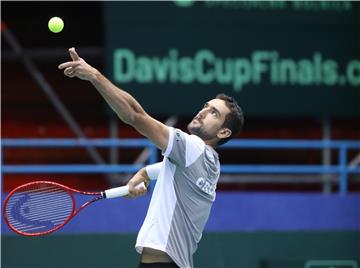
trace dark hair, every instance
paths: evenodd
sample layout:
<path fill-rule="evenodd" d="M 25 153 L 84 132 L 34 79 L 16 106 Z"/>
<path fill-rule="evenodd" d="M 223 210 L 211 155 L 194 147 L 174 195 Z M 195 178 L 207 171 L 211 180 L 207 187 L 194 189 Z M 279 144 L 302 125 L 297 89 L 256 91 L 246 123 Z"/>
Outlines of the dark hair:
<path fill-rule="evenodd" d="M 226 105 L 230 110 L 230 113 L 227 114 L 224 122 L 222 127 L 229 128 L 232 132 L 231 136 L 227 138 L 222 139 L 218 141 L 218 145 L 221 145 L 225 143 L 231 139 L 239 134 L 243 127 L 244 123 L 244 117 L 243 112 L 241 108 L 238 104 L 235 99 L 223 93 L 216 95 L 216 99 L 220 99 L 225 101 Z"/>

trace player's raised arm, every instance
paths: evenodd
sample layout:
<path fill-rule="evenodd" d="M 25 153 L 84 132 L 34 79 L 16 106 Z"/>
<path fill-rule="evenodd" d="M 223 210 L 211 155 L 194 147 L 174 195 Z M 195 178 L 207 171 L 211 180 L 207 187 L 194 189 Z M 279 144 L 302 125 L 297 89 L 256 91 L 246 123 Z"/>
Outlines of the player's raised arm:
<path fill-rule="evenodd" d="M 69 51 L 72 61 L 66 62 L 59 65 L 59 69 L 64 70 L 64 74 L 69 77 L 77 77 L 83 80 L 90 81 L 120 118 L 124 122 L 132 126 L 136 129 L 143 135 L 150 139 L 159 149 L 163 150 L 166 148 L 168 141 L 168 135 L 169 135 L 167 126 L 148 115 L 137 101 L 128 93 L 117 87 L 112 83 L 96 69 L 84 61 L 77 53 L 74 48 L 70 48 Z"/>

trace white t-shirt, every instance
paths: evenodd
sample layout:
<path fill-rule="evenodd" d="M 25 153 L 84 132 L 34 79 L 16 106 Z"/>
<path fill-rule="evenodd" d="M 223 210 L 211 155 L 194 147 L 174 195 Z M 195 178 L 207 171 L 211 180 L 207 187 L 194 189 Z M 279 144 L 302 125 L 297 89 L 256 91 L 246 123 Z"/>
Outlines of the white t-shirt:
<path fill-rule="evenodd" d="M 144 247 L 148 247 L 166 252 L 179 267 L 193 267 L 193 253 L 197 250 L 197 245 L 201 238 L 203 230 L 208 219 L 212 205 L 216 196 L 216 186 L 220 173 L 220 167 L 218 155 L 213 148 L 205 144 L 203 140 L 194 135 L 188 135 L 180 130 L 169 127 L 169 140 L 165 152 L 163 152 L 164 158 L 162 162 L 147 168 L 148 176 L 157 176 L 157 181 L 148 210 L 146 217 L 137 237 L 136 249 L 140 254 Z"/>

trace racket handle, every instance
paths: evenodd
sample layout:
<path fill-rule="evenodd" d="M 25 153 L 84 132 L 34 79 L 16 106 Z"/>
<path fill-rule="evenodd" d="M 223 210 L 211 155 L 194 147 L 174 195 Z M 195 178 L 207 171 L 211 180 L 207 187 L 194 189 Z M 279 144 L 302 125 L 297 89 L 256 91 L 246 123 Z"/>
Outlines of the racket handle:
<path fill-rule="evenodd" d="M 108 199 L 109 198 L 113 198 L 125 196 L 129 194 L 129 186 L 127 185 L 125 186 L 124 186 L 113 188 L 106 190 L 102 193 L 103 197 Z M 139 184 L 134 188 L 138 189 L 143 187 L 146 188 L 146 187 L 143 181 L 142 183 Z"/>

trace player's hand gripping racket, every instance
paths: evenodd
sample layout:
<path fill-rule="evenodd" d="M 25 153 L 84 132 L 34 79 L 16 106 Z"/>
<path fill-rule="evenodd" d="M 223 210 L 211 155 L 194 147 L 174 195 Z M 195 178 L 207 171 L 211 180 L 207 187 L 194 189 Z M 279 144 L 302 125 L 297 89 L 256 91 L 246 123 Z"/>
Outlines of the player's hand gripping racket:
<path fill-rule="evenodd" d="M 128 195 L 129 189 L 128 185 L 107 190 L 103 192 L 85 192 L 70 188 L 55 182 L 43 181 L 37 181 L 22 185 L 16 188 L 9 193 L 4 202 L 3 213 L 7 225 L 15 232 L 21 235 L 28 236 L 38 236 L 48 234 L 57 230 L 62 227 L 74 217 L 80 211 L 90 204 L 98 200 L 106 198 L 113 198 Z M 93 196 L 93 198 L 76 209 L 76 203 L 74 193 Z M 141 183 L 135 188 L 145 187 L 145 183 Z"/>

